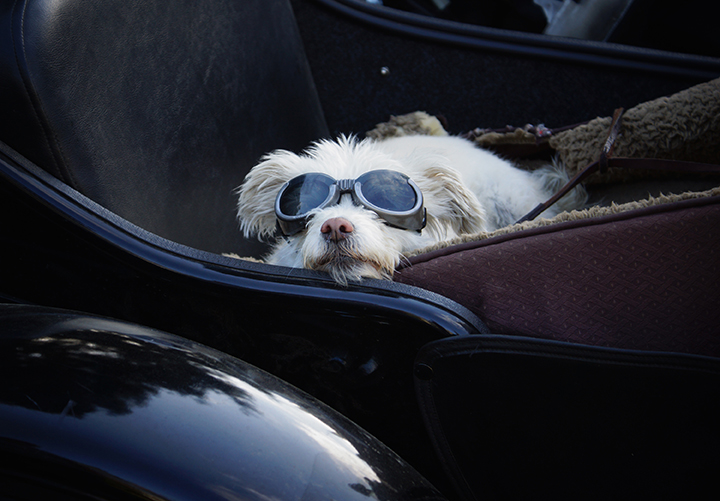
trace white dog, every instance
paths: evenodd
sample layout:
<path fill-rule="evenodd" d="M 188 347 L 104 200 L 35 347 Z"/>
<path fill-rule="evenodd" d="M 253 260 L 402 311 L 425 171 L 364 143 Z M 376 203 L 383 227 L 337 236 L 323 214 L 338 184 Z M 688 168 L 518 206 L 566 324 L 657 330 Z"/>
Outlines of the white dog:
<path fill-rule="evenodd" d="M 335 141 L 321 140 L 300 155 L 281 150 L 268 154 L 250 172 L 239 189 L 238 219 L 245 237 L 256 235 L 261 239 L 273 238 L 277 229 L 282 234 L 266 261 L 273 264 L 327 271 L 338 283 L 346 284 L 347 280 L 368 277 L 389 279 L 405 253 L 461 235 L 490 231 L 513 223 L 555 193 L 568 179 L 563 169 L 549 165 L 533 172 L 525 171 L 461 138 L 416 135 L 376 141 L 342 137 Z M 545 217 L 551 217 L 562 211 L 581 207 L 587 198 L 582 188 L 574 191 L 545 212 Z"/>

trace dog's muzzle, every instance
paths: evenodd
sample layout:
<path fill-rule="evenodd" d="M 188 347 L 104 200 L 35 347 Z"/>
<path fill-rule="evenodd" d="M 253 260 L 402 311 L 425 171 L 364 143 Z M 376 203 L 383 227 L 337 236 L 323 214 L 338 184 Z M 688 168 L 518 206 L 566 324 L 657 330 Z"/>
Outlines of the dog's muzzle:
<path fill-rule="evenodd" d="M 284 236 L 290 236 L 304 229 L 308 221 L 316 210 L 338 204 L 343 194 L 350 194 L 354 203 L 373 211 L 388 224 L 394 227 L 420 232 L 426 226 L 426 211 L 421 190 L 407 175 L 391 170 L 376 170 L 365 173 L 356 179 L 336 180 L 328 175 L 320 173 L 309 173 L 298 176 L 285 183 L 279 192 L 275 204 L 275 211 L 279 228 Z"/>

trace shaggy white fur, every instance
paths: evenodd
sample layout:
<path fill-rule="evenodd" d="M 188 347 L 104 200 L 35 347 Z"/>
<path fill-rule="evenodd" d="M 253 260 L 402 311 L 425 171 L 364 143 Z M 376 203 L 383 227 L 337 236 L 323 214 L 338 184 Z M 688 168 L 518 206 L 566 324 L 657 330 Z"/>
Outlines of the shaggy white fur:
<path fill-rule="evenodd" d="M 327 271 L 341 284 L 364 277 L 389 279 L 405 253 L 463 235 L 495 230 L 513 223 L 556 192 L 568 179 L 564 169 L 550 164 L 532 172 L 525 171 L 461 138 L 417 135 L 377 141 L 342 137 L 335 141 L 324 140 L 316 143 L 300 155 L 281 150 L 268 154 L 250 172 L 239 189 L 238 218 L 245 237 L 256 235 L 261 239 L 273 238 L 276 230 L 275 199 L 284 183 L 301 174 L 315 172 L 327 174 L 336 179 L 353 179 L 368 171 L 382 169 L 399 171 L 409 176 L 422 191 L 427 212 L 427 224 L 421 233 L 390 227 L 374 212 L 355 204 L 349 195 L 343 196 L 338 204 L 314 211 L 304 231 L 290 237 L 278 239 L 272 252 L 266 259 L 267 263 Z M 581 208 L 587 199 L 584 190 L 577 188 L 543 214 L 550 218 L 563 211 Z M 323 224 L 334 218 L 341 218 L 352 223 L 352 232 L 335 242 L 321 231 Z"/>

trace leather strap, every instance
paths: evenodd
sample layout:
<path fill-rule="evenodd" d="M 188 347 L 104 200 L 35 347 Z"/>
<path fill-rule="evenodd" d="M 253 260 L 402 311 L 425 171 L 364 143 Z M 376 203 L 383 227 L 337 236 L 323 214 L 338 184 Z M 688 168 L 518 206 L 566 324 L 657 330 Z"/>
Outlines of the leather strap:
<path fill-rule="evenodd" d="M 617 108 L 614 112 L 609 133 L 605 143 L 600 154 L 599 161 L 599 168 L 601 173 L 605 173 L 609 166 L 608 161 L 614 151 L 615 143 L 620 133 L 620 129 L 624 112 L 624 108 Z"/>
<path fill-rule="evenodd" d="M 554 195 L 545 202 L 540 204 L 527 214 L 518 220 L 516 224 L 532 220 L 550 207 L 590 175 L 596 172 L 605 173 L 609 167 L 618 168 L 667 171 L 690 173 L 713 173 L 720 174 L 720 165 L 676 160 L 648 158 L 636 158 L 612 157 L 615 142 L 620 132 L 622 117 L 624 110 L 620 108 L 615 111 L 609 134 L 601 152 L 598 161 L 591 163 L 576 175 Z"/>

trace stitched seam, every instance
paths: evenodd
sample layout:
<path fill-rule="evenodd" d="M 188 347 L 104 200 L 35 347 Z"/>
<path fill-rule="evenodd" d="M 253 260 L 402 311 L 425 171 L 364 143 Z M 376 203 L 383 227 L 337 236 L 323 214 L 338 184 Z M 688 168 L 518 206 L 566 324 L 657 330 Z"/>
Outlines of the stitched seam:
<path fill-rule="evenodd" d="M 15 37 L 13 32 L 11 35 L 17 67 L 22 80 L 24 89 L 34 113 L 35 117 L 43 132 L 43 138 L 47 147 L 51 154 L 57 173 L 64 177 L 64 181 L 70 181 L 72 187 L 77 189 L 78 185 L 75 178 L 67 167 L 67 161 L 59 141 L 56 134 L 48 121 L 44 119 L 45 115 L 43 107 L 40 98 L 32 92 L 32 87 L 29 74 L 29 66 L 27 72 L 24 72 L 17 47 L 15 45 Z M 27 63 L 27 56 L 25 44 L 25 19 L 27 10 L 28 0 L 26 0 L 23 5 L 20 26 L 20 30 L 19 37 L 21 45 L 21 50 L 23 58 Z M 13 7 L 11 19 L 15 18 L 18 3 L 16 2 Z M 11 30 L 14 30 L 14 22 L 11 21 Z M 59 162 L 56 156 L 60 157 Z"/>

